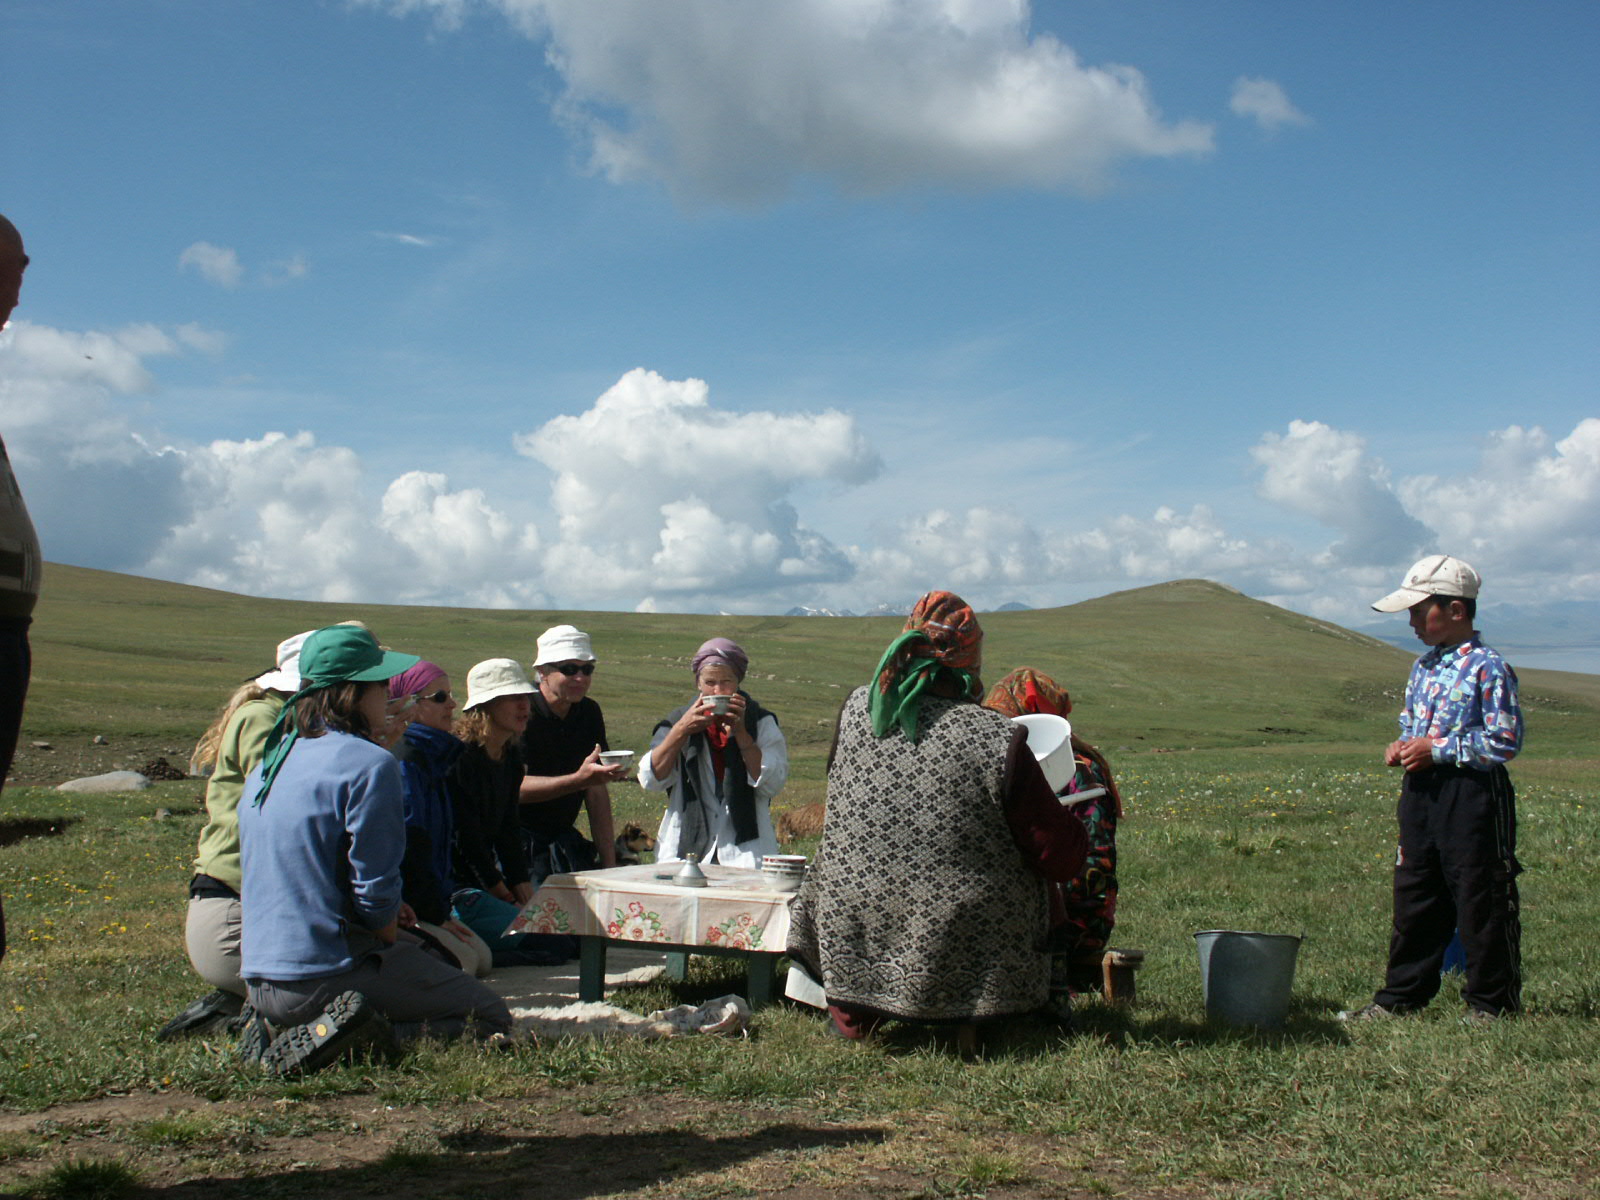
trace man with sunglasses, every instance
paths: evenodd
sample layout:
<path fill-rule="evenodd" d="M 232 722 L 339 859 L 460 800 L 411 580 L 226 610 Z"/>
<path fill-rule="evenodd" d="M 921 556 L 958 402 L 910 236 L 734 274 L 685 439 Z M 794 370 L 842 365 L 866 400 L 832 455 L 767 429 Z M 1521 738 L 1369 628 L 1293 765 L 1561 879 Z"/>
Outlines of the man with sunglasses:
<path fill-rule="evenodd" d="M 607 784 L 626 775 L 627 767 L 608 767 L 599 762 L 599 754 L 608 747 L 601 707 L 588 696 L 596 663 L 589 636 L 569 624 L 548 628 L 538 639 L 534 664 L 539 686 L 532 699 L 532 714 L 521 744 L 527 772 L 520 790 L 520 817 L 534 885 L 550 874 L 617 865 L 612 810 Z M 592 843 L 578 832 L 575 823 L 580 809 L 587 811 Z"/>

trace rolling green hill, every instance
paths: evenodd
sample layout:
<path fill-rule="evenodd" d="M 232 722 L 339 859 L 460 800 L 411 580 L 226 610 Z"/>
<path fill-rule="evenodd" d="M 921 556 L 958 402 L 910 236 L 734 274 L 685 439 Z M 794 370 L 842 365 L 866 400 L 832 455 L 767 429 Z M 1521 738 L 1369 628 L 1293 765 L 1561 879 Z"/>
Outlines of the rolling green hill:
<path fill-rule="evenodd" d="M 795 752 L 797 777 L 818 779 L 834 712 L 849 688 L 867 679 L 900 619 L 504 611 L 267 600 L 50 563 L 34 628 L 35 674 L 24 731 L 27 738 L 145 737 L 187 747 L 237 682 L 269 666 L 276 641 L 292 632 L 354 617 L 366 621 L 385 644 L 439 661 L 464 697 L 465 670 L 475 661 L 504 654 L 528 662 L 540 630 L 568 620 L 591 632 L 602 662 L 593 693 L 604 705 L 615 745 L 642 747 L 655 720 L 683 700 L 689 685 L 687 658 L 703 639 L 720 633 L 738 639 L 753 656 L 749 690 L 779 714 Z M 1375 639 L 1264 603 L 1207 580 L 1183 580 L 1114 594 L 1063 608 L 985 615 L 985 678 L 992 681 L 1015 666 L 1034 665 L 1070 687 L 1079 732 L 1117 753 L 1263 747 L 1303 752 L 1376 746 L 1389 739 L 1410 655 Z M 1529 721 L 1540 755 L 1591 755 L 1600 699 L 1600 677 L 1530 670 L 1522 680 Z"/>

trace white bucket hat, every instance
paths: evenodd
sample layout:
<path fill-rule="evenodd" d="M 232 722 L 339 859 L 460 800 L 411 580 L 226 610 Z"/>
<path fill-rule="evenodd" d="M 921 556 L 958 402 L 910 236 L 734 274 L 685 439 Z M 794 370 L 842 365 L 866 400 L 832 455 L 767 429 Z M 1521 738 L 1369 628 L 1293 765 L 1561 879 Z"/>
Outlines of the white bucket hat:
<path fill-rule="evenodd" d="M 1409 569 L 1400 587 L 1373 604 L 1373 610 L 1389 613 L 1405 610 L 1431 596 L 1445 596 L 1455 598 L 1477 598 L 1481 587 L 1481 578 L 1477 571 L 1462 560 L 1447 555 L 1437 554 L 1422 558 Z"/>
<path fill-rule="evenodd" d="M 468 712 L 498 697 L 509 695 L 531 695 L 536 689 L 518 662 L 509 658 L 497 658 L 481 662 L 472 667 L 467 674 L 468 694 L 464 707 Z"/>
<path fill-rule="evenodd" d="M 547 629 L 537 640 L 534 667 L 569 661 L 596 662 L 589 635 L 570 625 L 559 625 Z"/>
<path fill-rule="evenodd" d="M 263 688 L 292 694 L 298 692 L 302 685 L 298 667 L 302 645 L 315 630 L 308 630 L 297 634 L 279 643 L 276 655 L 276 666 L 255 677 L 255 682 Z"/>

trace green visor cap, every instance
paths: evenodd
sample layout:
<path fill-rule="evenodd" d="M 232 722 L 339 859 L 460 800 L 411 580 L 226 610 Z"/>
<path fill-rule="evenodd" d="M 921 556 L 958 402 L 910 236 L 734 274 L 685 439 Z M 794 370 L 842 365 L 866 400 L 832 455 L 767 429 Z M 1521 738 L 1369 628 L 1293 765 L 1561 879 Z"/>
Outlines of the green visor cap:
<path fill-rule="evenodd" d="M 320 687 L 339 682 L 371 682 L 388 680 L 421 661 L 418 656 L 383 650 L 369 630 L 354 625 L 340 625 L 317 630 L 308 637 L 302 646 L 299 667 L 304 689 Z"/>

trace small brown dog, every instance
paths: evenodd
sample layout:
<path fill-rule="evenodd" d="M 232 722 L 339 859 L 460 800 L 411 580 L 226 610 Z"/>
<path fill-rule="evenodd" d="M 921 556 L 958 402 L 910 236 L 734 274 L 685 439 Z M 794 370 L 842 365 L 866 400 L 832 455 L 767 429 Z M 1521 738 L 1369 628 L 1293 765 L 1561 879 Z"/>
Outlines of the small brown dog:
<path fill-rule="evenodd" d="M 825 805 L 819 801 L 798 807 L 781 811 L 778 815 L 776 831 L 781 842 L 788 843 L 822 836 L 825 818 Z"/>
<path fill-rule="evenodd" d="M 635 865 L 642 862 L 641 854 L 655 852 L 657 839 L 636 823 L 628 823 L 623 828 L 621 833 L 615 839 L 616 856 L 618 865 Z"/>

